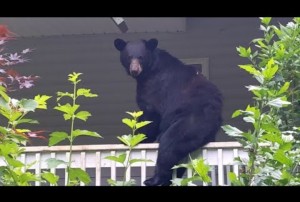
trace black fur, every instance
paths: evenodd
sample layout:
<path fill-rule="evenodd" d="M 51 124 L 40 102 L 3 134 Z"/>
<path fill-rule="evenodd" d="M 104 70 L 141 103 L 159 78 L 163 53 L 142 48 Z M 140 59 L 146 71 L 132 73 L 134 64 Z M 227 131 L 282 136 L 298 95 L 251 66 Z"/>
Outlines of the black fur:
<path fill-rule="evenodd" d="M 114 45 L 120 52 L 120 60 L 128 74 L 134 77 L 137 81 L 136 100 L 139 107 L 144 113 L 140 120 L 148 120 L 154 122 L 140 130 L 148 136 L 145 142 L 153 142 L 157 140 L 159 144 L 158 157 L 154 176 L 144 182 L 147 186 L 164 185 L 171 185 L 172 172 L 171 168 L 182 160 L 191 152 L 214 140 L 217 132 L 221 125 L 222 120 L 221 116 L 222 110 L 222 95 L 215 85 L 210 82 L 192 66 L 185 65 L 175 57 L 172 56 L 166 51 L 156 48 L 158 42 L 155 38 L 148 41 L 142 40 L 131 42 L 126 42 L 121 39 L 116 39 Z M 142 71 L 138 74 L 131 74 L 130 69 L 133 60 L 138 61 Z M 184 170 L 181 170 L 178 177 L 182 177 Z"/>

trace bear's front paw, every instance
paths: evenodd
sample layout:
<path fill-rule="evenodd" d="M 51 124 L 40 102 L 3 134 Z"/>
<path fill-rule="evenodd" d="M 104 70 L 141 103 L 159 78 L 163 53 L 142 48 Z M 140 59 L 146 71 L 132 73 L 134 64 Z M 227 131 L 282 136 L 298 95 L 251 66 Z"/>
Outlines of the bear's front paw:
<path fill-rule="evenodd" d="M 166 180 L 160 179 L 161 178 L 155 176 L 155 177 L 150 178 L 144 181 L 144 184 L 147 186 L 167 186 L 171 185 L 171 181 L 170 180 Z"/>

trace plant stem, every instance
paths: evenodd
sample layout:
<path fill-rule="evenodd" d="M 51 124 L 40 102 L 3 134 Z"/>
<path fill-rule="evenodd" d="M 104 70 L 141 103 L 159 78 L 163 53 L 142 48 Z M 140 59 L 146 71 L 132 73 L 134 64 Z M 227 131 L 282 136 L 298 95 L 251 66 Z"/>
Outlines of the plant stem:
<path fill-rule="evenodd" d="M 6 160 L 5 162 L 8 168 L 8 173 L 9 171 L 10 175 L 12 178 L 14 182 L 14 185 L 16 186 L 20 185 L 18 183 L 18 180 L 17 180 L 12 172 L 12 168 L 11 170 L 10 165 Z"/>
<path fill-rule="evenodd" d="M 70 143 L 69 158 L 67 168 L 68 173 L 67 176 L 67 185 L 70 185 L 70 179 L 69 174 L 70 176 L 69 172 L 71 167 L 72 159 L 72 152 L 73 140 L 73 136 L 74 124 L 75 116 L 73 113 L 71 121 L 70 138 L 69 137 Z M 76 102 L 76 84 L 78 83 L 74 82 L 73 95 L 73 107 L 75 106 Z"/>
<path fill-rule="evenodd" d="M 259 129 L 261 128 L 261 117 L 264 106 L 264 100 L 258 100 L 255 105 L 257 106 L 261 114 L 260 115 L 256 121 L 257 123 L 257 128 L 255 128 L 253 133 L 254 137 L 253 147 L 251 151 L 249 151 L 250 159 L 249 158 L 250 163 L 249 174 L 249 179 L 248 186 L 251 186 L 253 179 L 254 181 L 255 168 L 255 164 L 257 156 L 257 153 L 260 131 Z"/>
<path fill-rule="evenodd" d="M 129 151 L 127 157 L 127 161 L 125 167 L 123 179 L 123 186 L 125 185 L 126 179 L 126 174 L 129 167 L 130 156 L 131 154 L 132 148 L 130 145 Z M 136 125 L 135 124 L 132 128 L 132 136 L 136 135 L 135 134 L 136 129 Z M 137 123 L 137 117 L 134 117 L 135 123 Z"/>
<path fill-rule="evenodd" d="M 123 187 L 125 185 L 126 179 L 126 174 L 129 167 L 130 156 L 131 154 L 132 148 L 130 148 L 127 156 L 127 161 L 125 167 L 123 178 Z"/>

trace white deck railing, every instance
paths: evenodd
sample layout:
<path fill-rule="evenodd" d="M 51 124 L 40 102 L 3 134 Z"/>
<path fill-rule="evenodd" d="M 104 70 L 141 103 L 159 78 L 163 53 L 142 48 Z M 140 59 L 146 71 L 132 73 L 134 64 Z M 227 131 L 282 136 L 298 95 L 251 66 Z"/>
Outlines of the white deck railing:
<path fill-rule="evenodd" d="M 82 145 L 78 146 L 73 146 L 72 162 L 72 167 L 82 168 L 88 172 L 93 180 L 91 184 L 93 186 L 107 185 L 106 180 L 110 178 L 119 180 L 123 174 L 124 170 L 121 164 L 105 159 L 106 156 L 113 155 L 117 155 L 122 152 L 127 151 L 127 147 L 120 145 Z M 239 156 L 242 158 L 247 158 L 247 154 L 242 149 L 241 145 L 237 142 L 213 142 L 208 144 L 198 151 L 197 150 L 197 155 L 202 156 L 211 167 L 210 176 L 213 182 L 208 185 L 230 185 L 227 174 L 229 171 L 239 174 L 239 166 L 235 163 L 234 158 Z M 131 158 L 151 159 L 153 162 L 134 163 L 127 173 L 126 179 L 135 178 L 137 185 L 143 186 L 143 181 L 148 177 L 152 176 L 157 154 L 158 144 L 154 143 L 150 144 L 140 144 L 131 152 Z M 36 161 L 32 168 L 34 169 L 36 174 L 48 169 L 46 160 L 50 158 L 55 158 L 67 161 L 69 154 L 69 146 L 55 146 L 51 147 L 43 146 L 34 146 L 32 147 L 26 147 L 26 151 L 22 155 L 20 160 L 24 163 L 31 163 Z M 51 169 L 51 172 L 58 174 L 61 179 L 65 180 L 65 174 L 66 170 L 64 165 L 60 165 L 55 169 Z M 4 163 L 2 159 L 0 159 L 0 167 Z M 187 171 L 187 176 L 191 176 L 191 171 Z M 59 184 L 64 185 L 63 181 Z M 36 182 L 37 187 L 40 183 Z"/>

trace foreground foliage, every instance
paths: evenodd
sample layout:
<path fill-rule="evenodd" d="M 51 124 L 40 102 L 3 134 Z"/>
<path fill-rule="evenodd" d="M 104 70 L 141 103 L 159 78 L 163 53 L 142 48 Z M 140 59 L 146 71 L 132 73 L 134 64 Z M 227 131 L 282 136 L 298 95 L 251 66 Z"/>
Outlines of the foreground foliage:
<path fill-rule="evenodd" d="M 240 142 L 248 153 L 248 159 L 235 158 L 239 163 L 246 165 L 245 172 L 237 176 L 233 173 L 229 174 L 231 181 L 234 185 L 300 185 L 300 176 L 297 170 L 300 161 L 299 136 L 299 128 L 295 127 L 299 124 L 299 80 L 294 78 L 299 77 L 300 57 L 300 18 L 296 18 L 285 26 L 281 25 L 278 27 L 274 25 L 270 25 L 271 18 L 261 18 L 261 24 L 260 28 L 264 33 L 264 37 L 252 41 L 254 48 L 237 47 L 240 56 L 248 59 L 251 63 L 238 66 L 256 78 L 257 84 L 246 86 L 253 95 L 253 104 L 249 104 L 244 110 L 237 110 L 233 113 L 232 118 L 242 116 L 244 121 L 251 124 L 252 128 L 247 131 L 242 131 L 235 127 L 228 125 L 222 127 L 225 132 Z"/>

